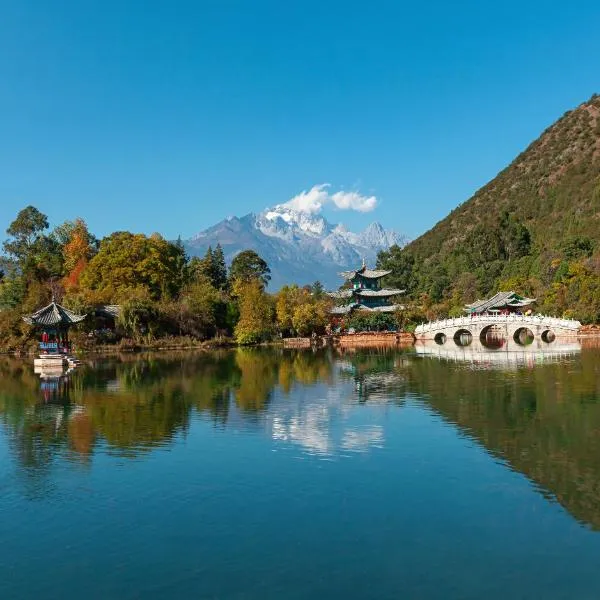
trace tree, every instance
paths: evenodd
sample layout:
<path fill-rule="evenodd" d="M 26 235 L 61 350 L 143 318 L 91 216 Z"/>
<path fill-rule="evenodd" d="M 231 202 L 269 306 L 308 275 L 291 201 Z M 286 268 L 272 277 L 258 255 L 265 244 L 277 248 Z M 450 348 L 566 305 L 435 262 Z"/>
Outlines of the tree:
<path fill-rule="evenodd" d="M 589 237 L 583 236 L 577 236 L 566 239 L 562 247 L 564 255 L 567 260 L 576 260 L 583 257 L 591 257 L 594 251 L 594 242 Z"/>
<path fill-rule="evenodd" d="M 295 330 L 302 336 L 307 336 L 316 333 L 322 333 L 328 322 L 328 311 L 325 303 L 319 301 L 317 302 L 311 302 L 299 305 L 294 311 L 292 323 Z"/>
<path fill-rule="evenodd" d="M 35 279 L 39 281 L 43 281 L 53 277 L 59 277 L 62 273 L 62 255 L 60 245 L 53 237 L 42 234 L 48 226 L 48 221 L 46 216 L 33 206 L 29 206 L 19 212 L 16 218 L 6 231 L 10 239 L 4 242 L 4 249 L 17 266 L 21 274 L 28 280 Z"/>
<path fill-rule="evenodd" d="M 189 282 L 189 271 L 188 266 L 189 262 L 189 258 L 185 250 L 185 248 L 180 235 L 174 245 L 175 247 L 174 253 L 175 261 L 175 268 L 178 278 L 177 286 L 180 290 Z"/>
<path fill-rule="evenodd" d="M 322 283 L 318 280 L 317 280 L 310 286 L 311 292 L 311 293 L 315 299 L 319 299 L 323 298 L 325 294 L 325 290 Z"/>
<path fill-rule="evenodd" d="M 250 344 L 270 340 L 273 334 L 273 312 L 272 300 L 264 291 L 263 283 L 257 277 L 246 281 L 235 278 L 233 290 L 239 305 L 239 319 L 234 332 L 237 341 L 241 344 Z"/>
<path fill-rule="evenodd" d="M 249 282 L 253 280 L 258 280 L 264 288 L 270 280 L 270 270 L 266 262 L 253 250 L 245 250 L 236 255 L 232 262 L 230 269 L 230 279 L 232 282 L 238 280 L 244 282 Z"/>
<path fill-rule="evenodd" d="M 179 308 L 179 326 L 181 333 L 200 338 L 206 338 L 214 335 L 217 324 L 217 310 L 222 301 L 219 292 L 213 287 L 208 279 L 198 281 L 195 281 L 185 288 L 177 304 Z"/>
<path fill-rule="evenodd" d="M 213 278 L 213 251 L 211 246 L 209 246 L 203 258 L 193 257 L 189 263 L 189 269 L 192 280 L 202 280 L 207 279 L 212 282 Z"/>
<path fill-rule="evenodd" d="M 288 335 L 293 333 L 295 328 L 293 322 L 294 312 L 301 304 L 306 302 L 309 297 L 307 291 L 295 285 L 289 286 L 285 285 L 275 294 L 275 308 L 277 324 L 281 332 Z"/>
<path fill-rule="evenodd" d="M 202 279 L 207 278 L 216 290 L 225 291 L 228 287 L 227 269 L 222 246 L 219 243 L 213 252 L 211 245 L 209 246 L 203 258 L 194 257 L 190 262 L 190 270 L 192 278 Z"/>
<path fill-rule="evenodd" d="M 136 290 L 130 290 L 130 297 L 122 301 L 118 321 L 127 334 L 136 339 L 150 338 L 154 337 L 157 332 L 159 321 L 159 316 L 156 304 L 154 303 L 147 290 L 140 288 Z"/>
<path fill-rule="evenodd" d="M 226 290 L 228 286 L 228 277 L 226 264 L 223 250 L 220 244 L 217 245 L 212 255 L 212 285 L 218 290 Z"/>
<path fill-rule="evenodd" d="M 357 331 L 380 331 L 395 330 L 398 325 L 396 316 L 392 314 L 386 313 L 361 311 L 359 310 L 354 313 L 351 317 L 348 324 L 349 326 Z"/>
<path fill-rule="evenodd" d="M 6 252 L 16 260 L 20 265 L 23 268 L 27 262 L 34 247 L 42 236 L 42 232 L 48 228 L 48 222 L 47 217 L 36 208 L 30 205 L 20 211 L 15 219 L 10 225 L 6 232 L 12 239 L 4 242 L 3 246 Z"/>
<path fill-rule="evenodd" d="M 120 295 L 127 295 L 128 289 L 145 288 L 154 300 L 176 297 L 181 289 L 181 262 L 184 257 L 183 250 L 175 244 L 169 242 L 156 233 L 149 237 L 142 234 L 134 234 L 127 232 L 116 232 L 102 240 L 99 252 L 92 258 L 82 276 L 80 282 L 83 288 L 102 293 L 112 301 L 117 301 Z"/>
<path fill-rule="evenodd" d="M 415 273 L 415 260 L 413 255 L 406 249 L 401 249 L 398 245 L 394 245 L 389 250 L 379 252 L 377 260 L 377 267 L 381 269 L 393 271 L 385 278 L 389 285 L 399 289 L 404 289 L 409 294 L 413 292 L 417 285 L 417 279 Z"/>
<path fill-rule="evenodd" d="M 62 246 L 63 264 L 65 275 L 64 283 L 66 288 L 77 288 L 80 277 L 92 256 L 94 239 L 89 232 L 86 224 L 82 219 L 78 218 L 73 223 L 67 222 L 63 224 L 61 233 L 56 236 L 60 239 L 65 234 L 67 236 Z"/>

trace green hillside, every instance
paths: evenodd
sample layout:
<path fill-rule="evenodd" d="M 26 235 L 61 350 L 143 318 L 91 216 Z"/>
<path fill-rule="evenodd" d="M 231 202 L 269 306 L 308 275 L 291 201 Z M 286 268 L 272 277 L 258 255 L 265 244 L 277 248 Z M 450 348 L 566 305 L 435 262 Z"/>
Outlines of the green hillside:
<path fill-rule="evenodd" d="M 379 255 L 379 266 L 395 271 L 388 284 L 407 288 L 411 297 L 438 312 L 459 313 L 464 302 L 504 289 L 510 288 L 538 298 L 540 311 L 579 317 L 585 322 L 600 321 L 600 96 L 594 95 L 590 100 L 564 115 L 490 182 L 431 229 L 402 250 L 396 247 Z"/>

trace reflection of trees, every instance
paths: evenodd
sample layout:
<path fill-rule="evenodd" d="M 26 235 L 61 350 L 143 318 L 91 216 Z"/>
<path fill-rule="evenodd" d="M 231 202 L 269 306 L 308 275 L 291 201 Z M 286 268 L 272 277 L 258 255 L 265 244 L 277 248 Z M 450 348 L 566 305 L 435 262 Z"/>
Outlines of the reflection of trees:
<path fill-rule="evenodd" d="M 353 379 L 357 395 L 360 402 L 365 402 L 377 400 L 382 400 L 386 402 L 398 400 L 404 396 L 406 390 L 405 379 L 402 372 L 408 363 L 407 352 L 374 347 L 373 348 L 357 349 L 353 348 L 342 354 L 342 373 Z"/>
<path fill-rule="evenodd" d="M 101 441 L 120 453 L 130 456 L 170 442 L 176 434 L 188 428 L 193 411 L 210 418 L 215 424 L 227 424 L 233 400 L 246 417 L 265 409 L 275 386 L 280 385 L 287 393 L 295 381 L 310 383 L 331 377 L 331 362 L 311 353 L 240 349 L 236 351 L 197 353 L 130 355 L 94 358 L 64 378 L 40 381 L 27 362 L 7 359 L 0 360 L 0 421 L 8 432 L 11 445 L 22 466 L 41 472 L 48 468 L 58 453 L 71 453 L 85 462 L 91 459 L 96 444 Z"/>
<path fill-rule="evenodd" d="M 239 382 L 235 387 L 235 399 L 241 410 L 253 412 L 263 409 L 268 402 L 272 390 L 277 379 L 279 356 L 273 352 L 248 349 L 239 349 L 236 354 L 236 365 L 240 372 Z"/>
<path fill-rule="evenodd" d="M 129 457 L 170 442 L 177 434 L 186 431 L 194 414 L 218 426 L 225 426 L 233 414 L 252 423 L 265 414 L 274 435 L 288 440 L 292 434 L 302 438 L 302 443 L 328 445 L 331 423 L 347 414 L 352 402 L 399 402 L 409 393 L 425 399 L 436 410 L 545 489 L 576 517 L 600 529 L 600 450 L 599 349 L 589 349 L 571 363 L 538 364 L 535 368 L 506 371 L 474 370 L 460 365 L 425 359 L 412 360 L 411 353 L 373 349 L 335 355 L 327 351 L 294 351 L 267 349 L 246 349 L 231 351 L 94 358 L 94 364 L 79 368 L 55 386 L 50 382 L 44 390 L 28 362 L 0 359 L 0 421 L 21 471 L 37 488 L 58 455 L 77 456 L 82 463 L 90 461 L 99 442 Z M 350 403 L 345 390 L 326 399 L 306 392 L 301 403 L 288 402 L 286 397 L 297 384 L 303 386 L 332 382 L 338 372 L 355 387 Z M 362 440 L 346 436 L 340 447 L 360 446 Z M 370 439 L 379 439 L 381 430 L 362 432 Z"/>
<path fill-rule="evenodd" d="M 530 370 L 522 369 L 510 373 L 485 370 L 468 370 L 431 360 L 414 361 L 411 369 L 406 371 L 412 389 L 427 400 L 435 410 L 473 436 L 490 451 L 508 461 L 513 468 L 523 473 L 545 489 L 578 519 L 600 529 L 600 407 L 598 370 L 600 351 L 589 351 L 581 355 L 581 360 L 569 365 L 556 363 L 539 365 Z"/>

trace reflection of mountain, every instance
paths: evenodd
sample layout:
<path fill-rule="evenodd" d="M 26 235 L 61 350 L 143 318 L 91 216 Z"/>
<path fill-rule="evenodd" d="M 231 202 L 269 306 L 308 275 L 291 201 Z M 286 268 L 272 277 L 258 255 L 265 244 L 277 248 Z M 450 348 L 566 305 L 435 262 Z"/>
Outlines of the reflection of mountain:
<path fill-rule="evenodd" d="M 579 362 L 564 364 L 552 362 L 538 365 L 533 369 L 518 369 L 509 373 L 479 369 L 467 372 L 459 367 L 432 360 L 415 361 L 409 371 L 410 385 L 414 392 L 425 398 L 434 410 L 481 443 L 489 452 L 502 458 L 513 469 L 522 473 L 538 485 L 545 494 L 554 498 L 576 518 L 600 529 L 600 403 L 597 393 L 598 386 L 597 367 L 600 357 L 599 351 L 590 351 L 580 355 Z"/>
<path fill-rule="evenodd" d="M 493 348 L 483 345 L 481 341 L 474 338 L 469 345 L 460 346 L 451 339 L 440 345 L 433 340 L 419 341 L 414 345 L 418 356 L 429 356 L 452 361 L 470 364 L 475 367 L 488 368 L 515 368 L 525 365 L 531 366 L 550 361 L 559 361 L 565 358 L 575 356 L 581 352 L 581 344 L 578 340 L 564 342 L 557 340 L 551 343 L 535 340 L 530 344 L 525 346 L 517 343 L 513 340 L 502 340 L 502 344 Z"/>

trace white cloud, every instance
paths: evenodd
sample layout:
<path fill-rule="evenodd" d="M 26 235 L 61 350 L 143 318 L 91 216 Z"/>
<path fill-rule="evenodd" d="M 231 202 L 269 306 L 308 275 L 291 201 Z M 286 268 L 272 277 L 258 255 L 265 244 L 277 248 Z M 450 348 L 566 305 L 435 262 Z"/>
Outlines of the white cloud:
<path fill-rule="evenodd" d="M 351 192 L 339 191 L 332 194 L 329 190 L 330 184 L 319 184 L 314 186 L 309 191 L 303 191 L 283 205 L 299 211 L 311 213 L 318 213 L 322 210 L 324 206 L 330 204 L 341 210 L 352 210 L 362 212 L 369 212 L 375 209 L 378 199 L 374 196 L 364 196 L 357 192 Z"/>

